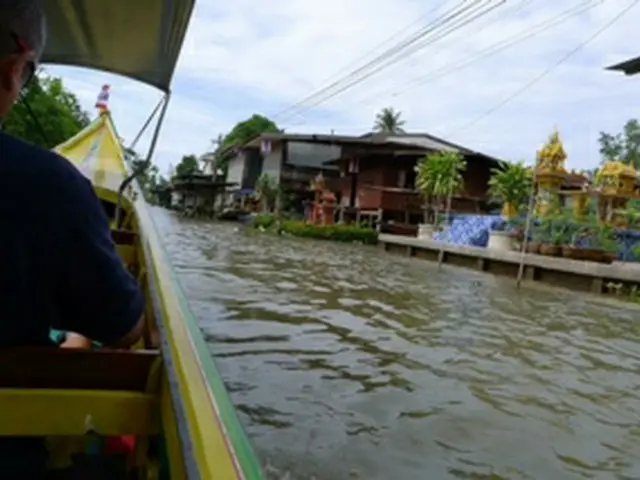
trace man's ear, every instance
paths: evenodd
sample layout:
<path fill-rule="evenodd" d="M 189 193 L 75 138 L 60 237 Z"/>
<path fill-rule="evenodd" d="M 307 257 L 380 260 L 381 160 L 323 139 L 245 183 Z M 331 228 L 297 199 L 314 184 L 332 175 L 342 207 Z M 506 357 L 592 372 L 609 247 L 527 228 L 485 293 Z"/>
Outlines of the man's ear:
<path fill-rule="evenodd" d="M 10 55 L 1 60 L 0 61 L 0 88 L 6 92 L 12 92 L 21 87 L 18 84 L 21 80 L 22 75 L 20 73 L 21 63 L 18 55 Z"/>

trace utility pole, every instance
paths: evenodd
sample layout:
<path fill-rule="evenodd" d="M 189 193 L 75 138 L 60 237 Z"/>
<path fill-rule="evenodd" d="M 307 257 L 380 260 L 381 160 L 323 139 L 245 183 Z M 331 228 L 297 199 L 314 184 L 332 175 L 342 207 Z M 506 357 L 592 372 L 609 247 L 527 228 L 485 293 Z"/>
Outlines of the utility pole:
<path fill-rule="evenodd" d="M 222 141 L 224 137 L 222 134 L 218 134 L 217 139 L 211 139 L 210 144 L 210 151 L 205 153 L 205 158 L 209 157 L 204 166 L 204 170 L 208 166 L 214 176 L 216 175 L 217 165 L 216 151 L 220 149 L 222 145 Z"/>
<path fill-rule="evenodd" d="M 216 139 L 212 139 L 211 142 L 211 148 L 212 152 L 213 152 L 219 148 L 221 147 L 223 136 L 222 134 L 218 134 L 218 136 Z"/>

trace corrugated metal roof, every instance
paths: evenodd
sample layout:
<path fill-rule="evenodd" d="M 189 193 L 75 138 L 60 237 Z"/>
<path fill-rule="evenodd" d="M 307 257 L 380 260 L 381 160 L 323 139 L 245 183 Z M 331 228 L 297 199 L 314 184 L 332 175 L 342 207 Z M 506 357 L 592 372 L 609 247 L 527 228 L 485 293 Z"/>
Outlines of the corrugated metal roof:
<path fill-rule="evenodd" d="M 453 152 L 459 152 L 464 153 L 460 149 L 443 143 L 425 136 L 408 137 L 398 136 L 390 136 L 386 138 L 385 143 L 391 143 L 408 145 L 412 146 L 416 146 L 430 150 L 446 151 Z"/>

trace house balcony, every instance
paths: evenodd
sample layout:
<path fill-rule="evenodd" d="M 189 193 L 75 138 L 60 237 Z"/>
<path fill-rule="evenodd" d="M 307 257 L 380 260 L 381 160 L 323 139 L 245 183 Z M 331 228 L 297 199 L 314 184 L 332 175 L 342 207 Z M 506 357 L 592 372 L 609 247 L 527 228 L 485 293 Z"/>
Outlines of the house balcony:
<path fill-rule="evenodd" d="M 374 210 L 381 209 L 389 211 L 420 211 L 423 204 L 422 198 L 418 192 L 412 189 L 408 189 L 370 185 L 360 185 L 358 189 L 357 206 L 362 210 Z"/>

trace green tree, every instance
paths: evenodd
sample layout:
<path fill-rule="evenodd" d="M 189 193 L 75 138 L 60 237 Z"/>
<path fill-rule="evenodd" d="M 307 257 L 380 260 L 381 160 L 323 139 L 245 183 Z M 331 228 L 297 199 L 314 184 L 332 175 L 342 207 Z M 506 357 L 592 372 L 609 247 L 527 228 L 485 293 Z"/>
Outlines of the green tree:
<path fill-rule="evenodd" d="M 196 155 L 191 154 L 183 156 L 179 164 L 176 166 L 175 171 L 176 176 L 191 175 L 201 173 Z"/>
<path fill-rule="evenodd" d="M 404 133 L 403 126 L 405 125 L 405 121 L 401 119 L 402 113 L 391 107 L 384 108 L 376 115 L 374 125 L 374 131 L 384 133 Z"/>
<path fill-rule="evenodd" d="M 515 163 L 501 162 L 498 168 L 492 168 L 492 174 L 489 183 L 489 191 L 490 195 L 500 202 L 504 203 L 506 207 L 515 210 L 511 213 L 516 214 L 522 206 L 527 204 L 533 188 L 533 171 L 522 162 Z"/>
<path fill-rule="evenodd" d="M 217 140 L 216 159 L 216 168 L 221 168 L 226 174 L 229 158 L 229 156 L 222 155 L 230 148 L 242 146 L 253 139 L 265 133 L 281 133 L 284 131 L 279 129 L 276 123 L 267 117 L 258 114 L 254 114 L 249 118 L 236 124 L 229 133 L 223 136 L 219 135 Z"/>
<path fill-rule="evenodd" d="M 416 167 L 416 185 L 425 200 L 425 223 L 429 223 L 429 207 L 433 208 L 434 218 L 437 224 L 440 220 L 439 213 L 443 201 L 451 195 L 454 195 L 464 187 L 463 174 L 466 169 L 467 163 L 463 156 L 456 152 L 448 152 L 442 151 L 429 154 L 419 161 Z"/>
<path fill-rule="evenodd" d="M 239 146 L 243 145 L 254 138 L 265 133 L 280 133 L 281 131 L 278 127 L 275 122 L 264 116 L 256 114 L 254 114 L 247 120 L 237 123 L 225 137 L 222 143 L 223 149 L 224 149 L 234 146 Z"/>
<path fill-rule="evenodd" d="M 65 88 L 61 79 L 39 73 L 27 86 L 21 94 L 21 98 L 7 117 L 4 127 L 6 132 L 35 145 L 45 148 L 50 149 L 69 139 L 83 128 L 88 125 L 90 121 L 87 113 L 83 111 L 77 98 L 74 94 Z M 29 111 L 30 106 L 33 116 Z"/>
<path fill-rule="evenodd" d="M 640 122 L 636 119 L 631 119 L 626 122 L 621 132 L 614 135 L 605 132 L 601 132 L 598 140 L 600 145 L 599 151 L 602 156 L 603 163 L 607 161 L 619 161 L 640 170 Z"/>

